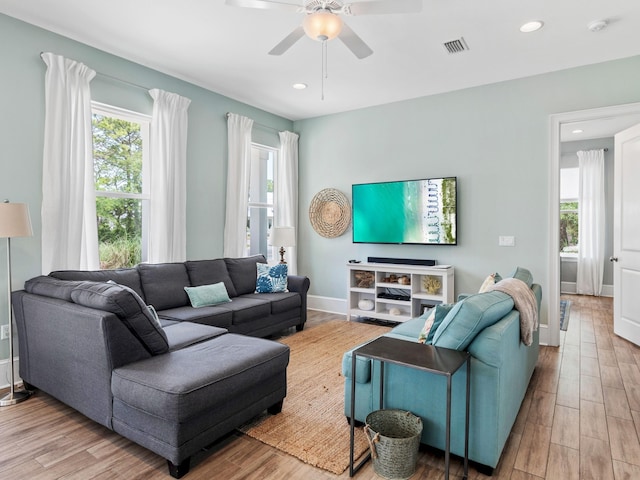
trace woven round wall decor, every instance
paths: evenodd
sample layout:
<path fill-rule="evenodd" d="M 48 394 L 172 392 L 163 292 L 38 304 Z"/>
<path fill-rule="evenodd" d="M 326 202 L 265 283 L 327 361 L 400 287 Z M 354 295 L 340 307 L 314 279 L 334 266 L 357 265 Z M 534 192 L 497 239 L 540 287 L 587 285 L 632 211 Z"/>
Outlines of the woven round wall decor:
<path fill-rule="evenodd" d="M 351 221 L 351 209 L 347 197 L 341 192 L 335 189 L 329 188 L 322 190 L 315 195 L 312 200 L 309 209 L 309 217 L 312 226 L 317 233 L 326 238 L 334 238 L 343 234 L 349 226 Z"/>

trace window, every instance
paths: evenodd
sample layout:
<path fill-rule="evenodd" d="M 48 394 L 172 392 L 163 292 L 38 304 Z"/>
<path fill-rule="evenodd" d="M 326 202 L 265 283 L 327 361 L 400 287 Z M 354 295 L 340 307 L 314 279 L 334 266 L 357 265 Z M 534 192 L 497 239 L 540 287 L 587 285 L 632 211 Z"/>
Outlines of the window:
<path fill-rule="evenodd" d="M 578 197 L 579 179 L 579 168 L 562 168 L 560 178 L 561 193 L 560 198 L 560 252 L 564 254 L 578 254 L 578 239 L 579 211 Z"/>
<path fill-rule="evenodd" d="M 149 193 L 148 145 L 150 117 L 94 102 L 92 106 L 92 120 L 94 171 L 100 264 L 102 269 L 128 267 L 147 260 Z"/>
<path fill-rule="evenodd" d="M 273 249 L 268 247 L 268 235 L 273 223 L 274 201 L 274 169 L 277 153 L 276 149 L 257 144 L 252 144 L 251 155 L 251 175 L 250 182 L 247 227 L 247 255 L 264 254 L 269 261 L 273 259 Z"/>

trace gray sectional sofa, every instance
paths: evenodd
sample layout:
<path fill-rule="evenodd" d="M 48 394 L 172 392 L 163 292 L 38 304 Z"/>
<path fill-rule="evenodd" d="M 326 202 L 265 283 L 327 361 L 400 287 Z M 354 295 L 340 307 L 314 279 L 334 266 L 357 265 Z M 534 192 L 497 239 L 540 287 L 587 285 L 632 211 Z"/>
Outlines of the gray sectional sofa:
<path fill-rule="evenodd" d="M 20 375 L 28 388 L 39 388 L 97 422 L 167 459 L 170 474 L 178 479 L 189 471 L 191 456 L 264 410 L 274 414 L 280 412 L 286 393 L 286 370 L 289 359 L 288 346 L 260 337 L 294 326 L 301 331 L 306 319 L 306 296 L 310 281 L 304 277 L 289 277 L 289 292 L 256 294 L 250 292 L 255 286 L 257 262 L 264 262 L 264 256 L 239 259 L 224 259 L 156 265 L 140 265 L 132 269 L 91 272 L 71 271 L 57 272 L 26 281 L 25 290 L 13 292 L 12 299 L 19 339 Z M 216 306 L 192 308 L 183 287 L 224 281 L 232 301 Z M 147 305 L 156 303 L 157 317 Z"/>

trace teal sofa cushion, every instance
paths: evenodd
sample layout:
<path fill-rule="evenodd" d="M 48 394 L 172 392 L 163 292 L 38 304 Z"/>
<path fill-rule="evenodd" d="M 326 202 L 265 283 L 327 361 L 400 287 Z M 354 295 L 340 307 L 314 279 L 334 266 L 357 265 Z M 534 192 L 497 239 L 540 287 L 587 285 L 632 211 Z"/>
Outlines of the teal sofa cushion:
<path fill-rule="evenodd" d="M 516 267 L 516 269 L 511 273 L 510 277 L 518 279 L 526 283 L 530 289 L 533 283 L 533 279 L 532 275 L 530 271 L 522 267 Z"/>
<path fill-rule="evenodd" d="M 480 331 L 496 322 L 512 310 L 514 306 L 514 302 L 510 296 L 504 293 L 496 291 L 491 291 L 472 295 L 457 303 L 447 315 L 437 330 L 433 338 L 433 345 L 458 350 L 465 350 Z"/>
<path fill-rule="evenodd" d="M 432 344 L 435 333 L 450 311 L 454 308 L 455 304 L 437 304 L 427 315 L 423 315 L 425 322 L 418 337 L 418 341 L 428 345 Z"/>

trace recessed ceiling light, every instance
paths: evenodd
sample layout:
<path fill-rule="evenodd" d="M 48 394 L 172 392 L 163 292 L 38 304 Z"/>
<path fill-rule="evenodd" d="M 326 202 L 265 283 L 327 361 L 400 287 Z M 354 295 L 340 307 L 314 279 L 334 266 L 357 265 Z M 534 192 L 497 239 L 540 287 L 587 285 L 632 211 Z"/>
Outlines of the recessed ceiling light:
<path fill-rule="evenodd" d="M 542 21 L 536 20 L 535 21 L 531 21 L 524 24 L 520 27 L 520 31 L 523 33 L 529 33 L 534 32 L 541 29 L 542 28 L 544 24 Z"/>
<path fill-rule="evenodd" d="M 571 132 L 574 134 L 578 134 L 583 133 L 583 130 L 581 129 L 576 129 Z"/>
<path fill-rule="evenodd" d="M 307 84 L 303 83 L 296 83 L 292 85 L 293 88 L 298 90 L 302 90 L 307 88 Z"/>
<path fill-rule="evenodd" d="M 608 21 L 606 20 L 595 20 L 597 21 L 590 22 L 587 26 L 588 30 L 592 32 L 598 32 L 604 29 L 608 26 Z"/>

